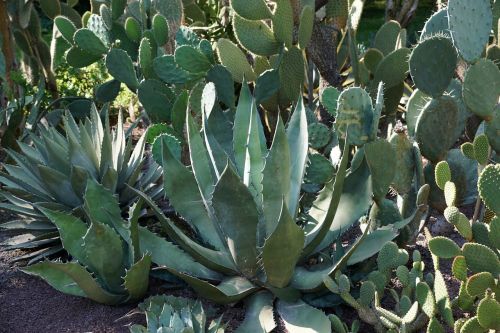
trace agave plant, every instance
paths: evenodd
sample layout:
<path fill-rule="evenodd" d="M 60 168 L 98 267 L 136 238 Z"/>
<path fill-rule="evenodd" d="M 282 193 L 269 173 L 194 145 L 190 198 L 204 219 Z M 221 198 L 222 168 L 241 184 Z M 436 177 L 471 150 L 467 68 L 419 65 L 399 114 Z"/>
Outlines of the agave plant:
<path fill-rule="evenodd" d="M 87 182 L 84 198 L 85 203 L 83 208 L 90 221 L 90 226 L 70 213 L 41 208 L 42 213 L 57 226 L 63 246 L 73 258 L 72 262 L 46 261 L 38 263 L 23 269 L 24 272 L 41 277 L 56 289 L 68 294 L 89 298 L 97 302 L 107 304 L 117 304 L 140 299 L 147 292 L 151 259 L 150 255 L 141 256 L 138 236 L 139 232 L 138 223 L 142 202 L 140 201 L 131 207 L 128 221 L 123 220 L 120 208 L 116 199 L 110 191 L 90 178 Z"/>
<path fill-rule="evenodd" d="M 383 243 L 397 236 L 397 226 L 390 225 L 369 233 L 367 228 L 362 236 L 346 248 L 339 244 L 332 255 L 318 256 L 316 252 L 332 244 L 320 245 L 330 236 L 335 240 L 343 233 L 342 226 L 332 226 L 346 178 L 350 147 L 349 140 L 344 144 L 342 157 L 337 166 L 336 176 L 325 185 L 314 205 L 314 218 L 303 228 L 297 224 L 301 191 L 308 153 L 308 135 L 305 109 L 301 99 L 292 114 L 286 130 L 281 118 L 277 123 L 271 147 L 267 148 L 256 105 L 247 85 L 243 85 L 236 113 L 225 113 L 215 105 L 215 87 L 209 84 L 203 93 L 203 128 L 201 135 L 191 115 L 187 114 L 186 120 L 191 166 L 184 167 L 169 144 L 162 144 L 165 191 L 176 210 L 192 228 L 195 236 L 191 238 L 172 221 L 164 216 L 161 211 L 147 195 L 141 194 L 156 214 L 170 238 L 178 244 L 183 251 L 150 232 L 141 233 L 141 248 L 152 253 L 153 261 L 190 285 L 199 295 L 219 303 L 230 303 L 249 298 L 246 317 L 238 332 L 269 332 L 276 326 L 272 312 L 275 307 L 289 332 L 298 332 L 307 327 L 318 332 L 330 332 L 330 322 L 324 314 L 301 300 L 301 294 L 324 289 L 323 276 L 333 276 L 340 267 L 360 262 L 377 253 Z M 368 168 L 363 158 L 349 171 L 350 177 L 362 177 Z M 317 260 L 318 264 L 310 266 L 310 258 Z M 228 116 L 235 116 L 233 125 L 228 120 Z"/>
<path fill-rule="evenodd" d="M 207 325 L 206 314 L 200 301 L 195 301 L 186 298 L 162 295 L 150 297 L 139 305 L 139 310 L 146 315 L 147 323 L 147 327 L 140 325 L 134 325 L 130 327 L 130 333 L 154 333 L 161 332 L 182 333 L 186 332 L 201 333 L 224 333 L 224 326 L 221 322 L 222 318 L 212 321 Z"/>
<path fill-rule="evenodd" d="M 19 142 L 20 152 L 10 150 L 6 151 L 16 165 L 4 164 L 5 173 L 0 174 L 0 181 L 3 185 L 1 193 L 6 202 L 0 204 L 0 208 L 22 215 L 22 219 L 4 223 L 1 227 L 5 229 L 20 230 L 26 234 L 7 241 L 4 245 L 8 245 L 10 249 L 17 248 L 45 248 L 30 255 L 34 261 L 61 250 L 57 228 L 42 212 L 40 208 L 48 208 L 61 211 L 71 212 L 82 217 L 82 208 L 87 180 L 92 179 L 103 185 L 117 195 L 121 207 L 126 207 L 138 197 L 129 187 L 140 188 L 155 198 L 162 194 L 162 187 L 156 183 L 161 176 L 161 168 L 152 161 L 145 165 L 143 136 L 132 150 L 132 140 L 126 138 L 120 114 L 116 130 L 110 129 L 108 118 L 103 126 L 97 109 L 93 105 L 90 118 L 78 125 L 70 114 L 65 115 L 63 122 L 66 135 L 61 134 L 55 127 L 40 128 L 40 134 L 31 136 L 32 146 Z"/>

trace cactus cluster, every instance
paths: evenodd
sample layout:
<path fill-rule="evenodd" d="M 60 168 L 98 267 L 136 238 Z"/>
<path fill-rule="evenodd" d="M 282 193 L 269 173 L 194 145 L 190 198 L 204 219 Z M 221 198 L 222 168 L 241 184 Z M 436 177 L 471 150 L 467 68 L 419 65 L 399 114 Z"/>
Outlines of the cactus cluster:
<path fill-rule="evenodd" d="M 445 283 L 439 270 L 436 270 L 435 275 L 429 273 L 424 277 L 424 265 L 419 250 L 414 250 L 410 264 L 408 264 L 410 256 L 406 250 L 400 249 L 394 242 L 387 242 L 377 256 L 377 269 L 370 272 L 366 278 L 360 282 L 359 289 L 355 297 L 351 290 L 353 283 L 346 275 L 338 274 L 334 279 L 327 277 L 325 283 L 330 291 L 339 295 L 345 303 L 357 311 L 360 319 L 374 328 L 376 332 L 420 332 L 426 326 L 429 333 L 438 332 L 443 329 L 437 318 L 439 316 L 453 325 L 453 319 L 449 310 L 449 300 Z M 394 311 L 384 308 L 381 304 L 388 295 L 395 301 Z M 396 280 L 403 286 L 399 293 L 395 288 L 386 289 Z M 343 331 L 334 327 L 334 332 L 342 333 Z"/>
<path fill-rule="evenodd" d="M 483 134 L 475 138 L 474 143 L 467 143 L 461 146 L 463 153 L 469 158 L 476 160 L 479 165 L 480 174 L 478 182 L 479 198 L 472 222 L 455 206 L 457 186 L 451 179 L 450 166 L 445 162 L 441 162 L 437 165 L 435 178 L 438 185 L 444 192 L 448 206 L 444 212 L 446 220 L 466 239 L 466 243 L 460 247 L 451 239 L 444 237 L 434 237 L 429 242 L 429 249 L 435 256 L 445 259 L 453 259 L 452 271 L 455 278 L 461 282 L 459 294 L 452 304 L 462 310 L 475 313 L 471 318 L 456 320 L 455 331 L 460 333 L 496 331 L 500 329 L 500 323 L 498 319 L 498 311 L 500 307 L 498 290 L 499 285 L 498 278 L 500 271 L 500 261 L 498 255 L 500 244 L 499 234 L 500 226 L 500 202 L 498 198 L 498 190 L 500 186 L 500 170 L 497 165 L 488 165 L 490 153 L 487 136 Z M 485 213 L 479 214 L 482 199 L 491 216 Z M 477 219 L 481 214 L 483 219 Z"/>

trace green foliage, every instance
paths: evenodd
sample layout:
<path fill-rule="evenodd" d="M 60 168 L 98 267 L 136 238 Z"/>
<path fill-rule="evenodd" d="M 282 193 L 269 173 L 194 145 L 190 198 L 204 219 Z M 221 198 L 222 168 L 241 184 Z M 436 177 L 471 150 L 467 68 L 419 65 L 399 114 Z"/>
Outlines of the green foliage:
<path fill-rule="evenodd" d="M 63 246 L 74 259 L 69 263 L 46 261 L 32 265 L 23 269 L 26 273 L 41 277 L 54 288 L 60 291 L 71 295 L 89 298 L 97 302 L 107 304 L 117 304 L 141 299 L 147 291 L 151 259 L 150 255 L 140 255 L 138 218 L 140 214 L 141 203 L 136 204 L 131 208 L 129 221 L 124 221 L 121 216 L 121 211 L 118 202 L 110 191 L 89 177 L 83 198 L 85 202 L 83 208 L 89 219 L 89 225 L 80 219 L 75 217 L 70 213 L 63 213 L 48 209 L 41 209 L 42 213 L 56 225 L 60 235 Z M 102 209 L 104 202 L 106 209 Z"/>
<path fill-rule="evenodd" d="M 164 331 L 175 333 L 189 332 L 198 333 L 224 333 L 224 326 L 221 322 L 222 318 L 207 323 L 206 313 L 200 301 L 195 301 L 186 298 L 162 295 L 149 297 L 138 306 L 140 311 L 145 314 L 147 322 L 147 327 L 140 325 L 133 325 L 129 328 L 131 333 L 142 333 Z"/>
<path fill-rule="evenodd" d="M 46 239 L 42 247 L 56 249 L 60 240 L 55 226 L 40 210 L 46 208 L 67 212 L 74 212 L 77 216 L 81 215 L 84 202 L 84 195 L 87 179 L 92 179 L 116 194 L 121 207 L 125 208 L 136 199 L 137 195 L 130 187 L 140 188 L 154 197 L 160 196 L 162 192 L 161 186 L 156 183 L 161 175 L 161 168 L 154 163 L 143 159 L 144 149 L 144 137 L 132 148 L 131 141 L 125 137 L 121 115 L 116 130 L 110 130 L 108 117 L 103 125 L 96 107 L 92 105 L 89 118 L 78 125 L 69 113 L 63 117 L 65 135 L 61 134 L 56 127 L 41 128 L 38 136 L 32 135 L 33 147 L 20 142 L 20 153 L 9 149 L 8 154 L 17 165 L 7 164 L 1 178 L 3 186 L 2 193 L 7 202 L 1 204 L 2 208 L 22 215 L 25 219 L 16 223 L 1 225 L 5 229 L 13 229 L 25 233 L 35 232 L 39 237 L 31 241 L 6 242 L 12 248 L 32 248 L 38 239 Z M 33 256 L 39 261 L 45 255 L 38 256 L 35 252 Z M 45 249 L 48 255 L 50 251 Z"/>

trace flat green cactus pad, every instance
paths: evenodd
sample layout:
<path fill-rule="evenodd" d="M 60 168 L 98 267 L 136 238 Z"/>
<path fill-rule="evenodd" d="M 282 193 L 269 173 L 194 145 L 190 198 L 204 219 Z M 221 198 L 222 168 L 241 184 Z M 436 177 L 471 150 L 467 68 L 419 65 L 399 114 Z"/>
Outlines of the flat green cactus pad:
<path fill-rule="evenodd" d="M 410 136 L 415 136 L 415 130 L 418 119 L 422 111 L 431 98 L 423 92 L 418 89 L 415 89 L 409 99 L 407 103 L 405 116 L 408 132 Z"/>
<path fill-rule="evenodd" d="M 409 63 L 410 65 L 410 72 L 415 84 L 418 89 L 431 96 L 436 98 L 443 94 L 449 85 L 454 75 L 457 64 L 457 54 L 451 40 L 445 37 L 439 36 L 434 36 L 418 44 L 411 54 Z"/>
<path fill-rule="evenodd" d="M 492 27 L 492 14 L 491 5 L 489 0 L 477 0 L 473 1 L 467 0 L 450 0 L 448 3 L 448 21 L 452 37 L 455 45 L 464 59 L 469 62 L 473 62 L 480 57 L 487 43 Z"/>
<path fill-rule="evenodd" d="M 491 120 L 500 95 L 500 71 L 496 65 L 492 61 L 485 59 L 481 59 L 470 67 L 466 73 L 463 86 L 463 96 L 466 104 L 472 112 L 486 120 Z"/>
<path fill-rule="evenodd" d="M 334 175 L 334 168 L 331 162 L 321 154 L 309 154 L 309 162 L 306 168 L 304 180 L 306 183 L 315 184 L 323 184 L 331 180 Z"/>
<path fill-rule="evenodd" d="M 478 185 L 479 193 L 481 197 L 489 209 L 493 211 L 498 216 L 500 216 L 500 163 L 495 165 L 489 165 L 484 169 L 479 178 Z"/>
<path fill-rule="evenodd" d="M 401 28 L 400 24 L 396 21 L 388 21 L 377 31 L 374 42 L 374 47 L 380 51 L 386 56 L 395 50 L 396 50 L 396 46 Z"/>
<path fill-rule="evenodd" d="M 275 38 L 272 30 L 262 21 L 251 21 L 244 18 L 235 13 L 233 16 L 233 26 L 236 37 L 239 43 L 247 50 L 255 54 L 265 56 L 270 56 L 278 53 L 281 45 Z"/>
<path fill-rule="evenodd" d="M 488 140 L 492 149 L 498 154 L 500 154 L 500 106 L 496 106 L 493 115 L 493 119 L 490 121 L 485 123 L 485 132 L 488 137 Z"/>
<path fill-rule="evenodd" d="M 425 107 L 417 122 L 416 131 L 416 138 L 423 156 L 431 161 L 436 163 L 442 160 L 446 157 L 448 150 L 452 145 L 453 134 L 457 125 L 458 109 L 456 102 L 451 96 L 441 96 L 440 98 L 431 100 Z"/>
<path fill-rule="evenodd" d="M 420 37 L 420 41 L 424 40 L 435 35 L 442 35 L 446 37 L 450 37 L 451 39 L 451 34 L 449 30 L 448 19 L 448 13 L 446 9 L 441 9 L 432 15 L 426 22 L 424 26 Z"/>

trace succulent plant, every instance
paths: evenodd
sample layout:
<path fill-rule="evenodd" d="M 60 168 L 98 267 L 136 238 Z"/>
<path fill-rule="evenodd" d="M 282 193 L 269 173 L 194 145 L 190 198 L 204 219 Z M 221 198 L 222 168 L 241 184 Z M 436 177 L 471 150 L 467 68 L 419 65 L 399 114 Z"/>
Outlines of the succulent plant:
<path fill-rule="evenodd" d="M 479 196 L 472 222 L 455 206 L 456 185 L 452 181 L 446 162 L 442 162 L 436 170 L 439 175 L 439 181 L 444 191 L 448 205 L 445 211 L 445 217 L 467 241 L 461 248 L 451 239 L 444 237 L 434 237 L 429 242 L 429 249 L 435 256 L 445 259 L 453 259 L 452 271 L 455 278 L 459 280 L 461 284 L 459 295 L 453 301 L 453 305 L 465 311 L 472 312 L 477 315 L 458 321 L 455 330 L 462 333 L 475 332 L 485 332 L 489 330 L 500 330 L 500 325 L 497 314 L 500 307 L 498 291 L 498 278 L 500 271 L 500 261 L 498 255 L 500 244 L 498 234 L 500 227 L 500 207 L 497 193 L 500 188 L 500 170 L 497 165 L 487 165 L 490 151 L 486 135 L 477 136 L 472 146 L 466 144 L 462 149 L 469 158 L 474 158 L 479 164 L 480 175 L 478 182 Z M 482 200 L 493 216 L 488 217 L 484 216 L 482 221 L 478 220 Z"/>
<path fill-rule="evenodd" d="M 138 223 L 142 202 L 132 205 L 129 215 L 129 221 L 123 220 L 118 202 L 111 191 L 89 178 L 86 184 L 84 198 L 85 203 L 83 208 L 90 222 L 88 224 L 70 213 L 41 208 L 42 213 L 56 225 L 63 246 L 71 256 L 73 260 L 68 262 L 48 261 L 37 263 L 23 269 L 26 273 L 41 277 L 54 288 L 60 291 L 71 295 L 90 298 L 94 301 L 105 304 L 117 304 L 142 299 L 148 288 L 149 274 L 151 259 L 149 254 L 141 255 Z"/>
<path fill-rule="evenodd" d="M 300 196 L 308 155 L 308 140 L 306 114 L 303 104 L 299 101 L 286 128 L 279 118 L 270 150 L 266 147 L 255 102 L 248 86 L 243 84 L 233 124 L 228 121 L 224 113 L 214 106 L 215 92 L 203 91 L 203 128 L 201 135 L 190 113 L 186 114 L 187 134 L 190 150 L 191 167 L 186 169 L 167 144 L 163 144 L 162 158 L 164 169 L 165 190 L 173 206 L 191 227 L 196 236 L 190 240 L 173 222 L 165 217 L 159 209 L 146 195 L 142 195 L 156 214 L 168 234 L 191 259 L 182 259 L 172 251 L 182 251 L 152 233 L 142 241 L 144 251 L 153 252 L 153 261 L 188 284 L 201 296 L 219 303 L 231 303 L 248 298 L 247 316 L 240 331 L 270 331 L 275 325 L 269 310 L 273 308 L 273 300 L 277 298 L 276 309 L 288 330 L 295 331 L 298 325 L 322 331 L 331 326 L 328 318 L 320 311 L 309 306 L 300 299 L 299 293 L 319 290 L 324 287 L 322 280 L 325 275 L 333 276 L 341 265 L 358 263 L 378 252 L 383 239 L 391 239 L 397 236 L 397 231 L 418 215 L 417 210 L 412 218 L 372 232 L 368 230 L 336 259 L 323 258 L 320 271 L 303 267 L 304 262 L 337 239 L 345 229 L 339 225 L 333 225 L 336 210 L 341 199 L 344 181 L 350 182 L 359 177 L 361 182 L 368 167 L 361 159 L 361 165 L 351 166 L 352 177 L 346 178 L 349 144 L 344 145 L 342 157 L 336 168 L 336 175 L 325 185 L 309 212 L 311 217 L 303 230 L 297 223 Z M 215 128 L 212 119 L 221 119 Z M 372 176 L 375 180 L 379 175 L 375 172 Z M 204 89 L 215 89 L 212 84 Z"/>
<path fill-rule="evenodd" d="M 161 169 L 154 161 L 144 159 L 144 135 L 132 150 L 132 138 L 126 138 L 120 114 L 116 130 L 112 130 L 106 115 L 104 127 L 96 107 L 92 106 L 90 117 L 78 125 L 70 114 L 66 114 L 63 119 L 65 135 L 61 134 L 56 127 L 40 128 L 40 135 L 31 135 L 32 146 L 19 142 L 20 152 L 8 149 L 7 153 L 16 164 L 5 164 L 0 179 L 3 186 L 2 194 L 6 202 L 0 204 L 1 208 L 21 215 L 23 219 L 2 224 L 2 228 L 31 234 L 36 237 L 30 239 L 25 236 L 15 237 L 5 242 L 8 248 L 43 248 L 33 254 L 33 260 L 38 260 L 61 249 L 59 245 L 60 241 L 56 226 L 40 211 L 44 208 L 68 212 L 81 216 L 87 179 L 92 179 L 103 185 L 116 195 L 120 206 L 124 208 L 137 199 L 137 195 L 128 186 L 142 189 L 155 198 L 161 196 L 163 192 L 162 186 L 156 183 L 161 177 Z"/>
<path fill-rule="evenodd" d="M 220 318 L 209 323 L 207 323 L 206 313 L 200 301 L 195 301 L 186 298 L 162 295 L 149 297 L 138 306 L 139 310 L 145 314 L 147 322 L 147 327 L 140 325 L 133 325 L 129 328 L 131 333 L 165 332 L 180 333 L 186 332 L 201 333 L 224 333 L 225 330 Z"/>
<path fill-rule="evenodd" d="M 416 249 L 412 255 L 411 269 L 407 268 L 409 256 L 407 250 L 399 249 L 394 242 L 387 242 L 379 253 L 377 259 L 377 269 L 370 272 L 365 280 L 361 282 L 359 289 L 359 295 L 356 299 L 351 293 L 351 287 L 352 283 L 346 275 L 339 274 L 333 279 L 327 276 L 324 282 L 331 292 L 340 295 L 344 302 L 356 310 L 361 320 L 370 325 L 378 332 L 417 332 L 428 326 L 427 332 L 436 332 L 431 329 L 435 325 L 442 328 L 436 317 L 440 312 L 442 316 L 449 318 L 449 314 L 443 315 L 440 308 L 440 302 L 449 302 L 445 285 L 440 272 L 436 267 L 436 276 L 429 275 L 424 278 L 424 264 L 419 253 Z M 388 293 L 395 300 L 395 310 L 388 310 L 381 306 L 381 302 L 386 296 L 386 287 L 396 278 L 403 288 L 400 293 L 391 288 Z"/>

